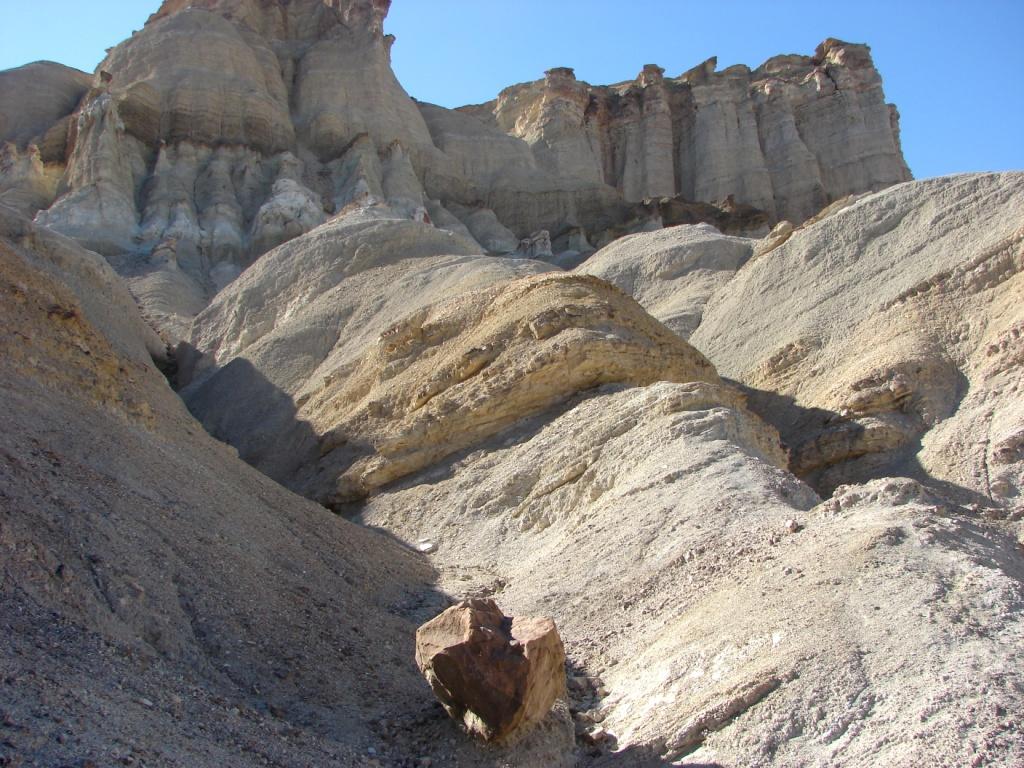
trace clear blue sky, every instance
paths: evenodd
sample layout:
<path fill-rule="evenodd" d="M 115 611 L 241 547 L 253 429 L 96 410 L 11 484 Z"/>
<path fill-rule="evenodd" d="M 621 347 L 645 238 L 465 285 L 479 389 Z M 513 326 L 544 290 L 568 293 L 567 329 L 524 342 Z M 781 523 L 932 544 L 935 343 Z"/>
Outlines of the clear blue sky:
<path fill-rule="evenodd" d="M 393 52 L 395 72 L 411 96 L 450 107 L 489 100 L 504 86 L 541 77 L 552 66 L 573 66 L 579 78 L 599 85 L 633 78 L 645 63 L 657 63 L 674 76 L 715 54 L 721 67 L 741 62 L 753 66 L 778 53 L 807 53 L 828 36 L 869 43 L 885 83 L 886 94 L 901 110 L 904 152 L 917 178 L 962 171 L 1024 169 L 1024 0 L 857 0 L 841 3 L 801 0 L 645 0 L 639 3 L 610 0 L 395 0 L 385 30 L 399 37 Z M 141 27 L 160 0 L 36 0 L 30 3 L 3 0 L 4 42 L 0 49 L 0 69 L 46 58 L 92 71 L 107 49 Z"/>

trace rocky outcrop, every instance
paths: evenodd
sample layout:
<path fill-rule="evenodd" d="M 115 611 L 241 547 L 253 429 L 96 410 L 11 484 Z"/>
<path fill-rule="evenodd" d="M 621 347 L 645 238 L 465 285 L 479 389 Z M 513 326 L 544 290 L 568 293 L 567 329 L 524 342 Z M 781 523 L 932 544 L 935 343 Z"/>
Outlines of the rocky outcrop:
<path fill-rule="evenodd" d="M 532 423 L 390 487 L 368 500 L 360 519 L 411 542 L 430 536 L 446 587 L 461 594 L 496 595 L 514 616 L 553 612 L 569 658 L 571 699 L 582 749 L 605 756 L 603 764 L 648 765 L 654 760 L 726 765 L 828 763 L 869 766 L 883 758 L 897 765 L 934 764 L 1022 754 L 1006 715 L 1019 707 L 1011 677 L 1019 680 L 996 633 L 1018 638 L 1023 628 L 1016 604 L 1022 590 L 1015 524 L 999 525 L 930 493 L 911 480 L 889 479 L 843 488 L 825 503 L 788 472 L 777 434 L 747 409 L 737 392 L 721 385 L 660 383 L 638 388 L 609 386 L 573 401 L 561 414 Z M 998 708 L 974 698 L 990 690 Z M 937 705 L 936 695 L 961 702 L 954 706 Z M 972 615 L 976 630 L 964 626 L 964 610 Z M 801 722 L 798 735 L 779 724 Z"/>
<path fill-rule="evenodd" d="M 40 209 L 49 207 L 57 197 L 65 167 L 67 150 L 72 126 L 72 115 L 89 89 L 90 77 L 84 73 L 52 62 L 37 62 L 16 69 L 0 72 L 0 202 L 30 216 Z"/>
<path fill-rule="evenodd" d="M 724 286 L 751 257 L 753 248 L 751 239 L 725 236 L 707 223 L 689 226 L 680 226 L 626 236 L 598 251 L 576 268 L 575 272 L 597 276 L 615 285 L 636 299 L 647 311 L 683 338 L 688 338 L 700 324 L 704 307 L 714 292 Z"/>
<path fill-rule="evenodd" d="M 717 374 L 699 353 L 647 315 L 633 300 L 604 282 L 587 276 L 549 275 L 529 277 L 427 307 L 389 327 L 347 375 L 328 378 L 299 411 L 320 437 L 321 458 L 304 491 L 334 504 L 358 500 L 386 484 L 490 437 L 533 415 L 558 405 L 579 392 L 612 382 L 644 385 L 656 381 L 717 381 Z M 323 486 L 334 478 L 333 488 Z"/>
<path fill-rule="evenodd" d="M 482 256 L 472 239 L 401 218 L 385 206 L 372 206 L 348 212 L 267 254 L 220 294 L 193 324 L 190 345 L 203 356 L 195 363 L 184 353 L 180 383 L 189 385 L 182 392 L 190 408 L 212 433 L 236 446 L 243 457 L 280 482 L 293 482 L 299 467 L 316 463 L 319 452 L 316 436 L 309 427 L 310 415 L 298 411 L 329 382 L 343 381 L 384 332 L 400 318 L 455 295 L 553 269 L 538 262 Z M 277 436 L 270 442 L 259 434 Z"/>
<path fill-rule="evenodd" d="M 13 142 L 0 145 L 0 203 L 8 207 L 30 216 L 40 209 L 49 206 L 54 201 L 62 170 L 55 170 L 53 166 L 47 167 L 38 148 L 34 144 L 21 151 Z"/>
<path fill-rule="evenodd" d="M 433 691 L 452 718 L 463 725 L 468 732 L 486 741 L 502 742 L 514 739 L 547 716 L 555 702 L 566 695 L 565 652 L 554 621 L 549 618 L 506 617 L 494 601 L 489 599 L 473 599 L 460 602 L 420 627 L 416 633 L 416 663 Z"/>
<path fill-rule="evenodd" d="M 64 120 L 74 112 L 90 87 L 90 75 L 54 62 L 40 61 L 10 70 L 0 71 L 0 144 L 10 142 L 22 149 L 29 144 L 42 144 L 49 131 L 61 122 L 66 132 L 67 124 Z"/>
<path fill-rule="evenodd" d="M 473 250 L 451 234 L 389 215 L 376 219 L 371 210 L 342 217 L 271 253 L 227 289 L 196 321 L 191 343 L 202 355 L 194 381 L 182 392 L 190 407 L 214 434 L 238 446 L 242 456 L 276 478 L 312 496 L 335 505 L 354 501 L 386 484 L 489 437 L 584 390 L 609 382 L 643 384 L 658 380 L 715 380 L 715 373 L 697 352 L 651 318 L 632 300 L 608 284 L 586 276 L 536 275 L 553 268 L 525 259 L 496 260 L 490 257 L 440 256 Z"/>
<path fill-rule="evenodd" d="M 738 65 L 717 72 L 715 58 L 675 78 L 666 78 L 662 68 L 648 64 L 634 81 L 611 86 L 593 86 L 576 80 L 572 68 L 556 68 L 546 73 L 545 80 L 507 88 L 494 102 L 465 109 L 529 143 L 540 166 L 555 168 L 561 176 L 604 182 L 615 187 L 627 201 L 681 195 L 688 200 L 715 201 L 732 194 L 737 201 L 765 210 L 773 218 L 803 221 L 828 203 L 849 193 L 879 189 L 911 178 L 900 151 L 897 110 L 884 102 L 880 78 L 866 46 L 828 39 L 810 56 L 778 56 L 754 70 Z"/>
<path fill-rule="evenodd" d="M 864 480 L 881 472 L 909 474 L 987 504 L 1014 505 L 1022 486 L 1024 468 L 1015 449 L 997 454 L 994 447 L 1014 435 L 1021 425 L 1019 386 L 1013 373 L 1019 361 L 1020 295 L 1024 254 L 1022 174 L 967 174 L 903 185 L 861 199 L 813 225 L 796 231 L 782 244 L 756 258 L 713 296 L 691 341 L 707 353 L 724 374 L 754 388 L 754 407 L 778 426 L 793 453 L 793 468 L 828 493 L 841 483 Z"/>
<path fill-rule="evenodd" d="M 826 40 L 814 57 L 777 57 L 753 72 L 741 67 L 716 73 L 710 64 L 673 79 L 651 64 L 632 83 L 596 88 L 576 81 L 570 69 L 551 69 L 544 82 L 511 87 L 493 104 L 456 111 L 416 102 L 406 94 L 390 69 L 391 38 L 382 29 L 390 3 L 367 0 L 200 0 L 167 0 L 140 31 L 110 51 L 92 79 L 49 63 L 32 65 L 0 76 L 0 139 L 14 142 L 0 161 L 0 196 L 27 214 L 43 208 L 38 221 L 104 254 L 121 273 L 144 283 L 144 310 L 171 342 L 179 341 L 196 300 L 205 304 L 259 256 L 354 204 L 388 203 L 403 216 L 474 237 L 488 253 L 513 253 L 523 239 L 547 230 L 554 248 L 524 251 L 565 264 L 575 263 L 587 244 L 604 245 L 625 233 L 708 220 L 735 234 L 764 234 L 780 215 L 799 222 L 838 196 L 871 190 L 909 178 L 899 152 L 895 113 L 886 104 L 866 47 Z M 172 251 L 179 274 L 167 273 L 165 256 Z"/>

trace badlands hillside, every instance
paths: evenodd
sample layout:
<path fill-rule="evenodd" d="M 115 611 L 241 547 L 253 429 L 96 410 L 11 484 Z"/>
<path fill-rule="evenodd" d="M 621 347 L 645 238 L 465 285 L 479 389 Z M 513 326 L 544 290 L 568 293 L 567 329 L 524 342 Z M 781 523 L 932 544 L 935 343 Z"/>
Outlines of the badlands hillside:
<path fill-rule="evenodd" d="M 453 110 L 412 100 L 390 70 L 389 0 L 168 0 L 89 75 L 46 61 L 0 74 L 0 766 L 388 766 L 392 768 L 598 766 L 1022 766 L 1024 754 L 1024 173 L 979 173 L 913 182 L 900 149 L 898 118 L 865 45 L 827 39 L 809 55 L 778 55 L 755 69 L 705 62 L 676 77 L 653 65 L 618 85 L 588 85 L 563 66 L 500 92 L 494 101 Z M 540 723 L 497 745 L 480 742 L 447 716 L 417 667 L 415 630 L 463 598 L 493 598 L 509 617 L 551 616 L 567 655 L 565 693 Z"/>

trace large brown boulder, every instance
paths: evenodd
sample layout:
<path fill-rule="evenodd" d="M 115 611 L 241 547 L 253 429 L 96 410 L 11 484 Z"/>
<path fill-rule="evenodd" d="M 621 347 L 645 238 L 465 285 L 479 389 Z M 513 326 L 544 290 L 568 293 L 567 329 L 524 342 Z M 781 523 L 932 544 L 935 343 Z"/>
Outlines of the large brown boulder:
<path fill-rule="evenodd" d="M 487 741 L 505 742 L 545 717 L 557 699 L 565 695 L 564 647 L 551 618 L 507 618 L 494 601 L 487 599 L 469 599 L 456 604 L 419 628 L 416 635 L 416 662 L 435 694 L 453 719 L 464 724 L 469 732 Z"/>

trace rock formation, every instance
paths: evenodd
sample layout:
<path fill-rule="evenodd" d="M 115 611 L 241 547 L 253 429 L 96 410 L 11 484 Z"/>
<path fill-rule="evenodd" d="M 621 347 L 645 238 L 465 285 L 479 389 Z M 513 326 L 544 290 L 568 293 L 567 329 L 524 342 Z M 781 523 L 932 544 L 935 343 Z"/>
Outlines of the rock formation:
<path fill-rule="evenodd" d="M 877 189 L 911 178 L 900 149 L 897 111 L 884 101 L 879 74 L 873 65 L 868 47 L 830 39 L 822 43 L 811 57 L 791 55 L 774 57 L 753 71 L 741 64 L 718 72 L 714 58 L 676 78 L 665 78 L 663 68 L 647 64 L 634 81 L 610 86 L 593 86 L 576 80 L 572 68 L 548 70 L 543 81 L 509 87 L 494 102 L 464 109 L 527 142 L 540 165 L 557 169 L 559 175 L 603 182 L 615 187 L 627 202 L 680 195 L 689 200 L 714 201 L 733 195 L 737 201 L 758 207 L 772 216 L 801 222 L 833 200 L 851 193 Z"/>
<path fill-rule="evenodd" d="M 183 393 L 193 411 L 213 433 L 236 444 L 246 459 L 281 481 L 332 504 L 353 501 L 391 481 L 501 431 L 519 419 L 554 406 L 579 390 L 611 382 L 643 384 L 658 380 L 715 380 L 714 371 L 698 353 L 647 316 L 634 301 L 602 281 L 580 276 L 546 275 L 505 282 L 516 274 L 540 271 L 531 263 L 513 259 L 497 269 L 488 258 L 461 259 L 466 279 L 500 284 L 444 301 L 439 289 L 452 258 L 418 264 L 407 244 L 414 241 L 421 254 L 455 249 L 458 238 L 413 222 L 390 220 L 350 221 L 344 216 L 265 257 L 197 319 L 192 344 L 209 358 L 198 363 L 207 369 Z M 381 328 L 369 318 L 358 326 L 356 338 L 335 332 L 311 333 L 310 318 L 329 312 L 327 328 L 336 327 L 355 301 L 368 302 L 389 293 L 409 314 Z M 416 278 L 418 310 L 404 300 L 400 284 Z M 284 279 L 287 290 L 267 295 L 261 284 L 282 285 L 282 270 L 297 277 Z M 259 433 L 277 432 L 274 443 L 252 438 L 257 423 Z M 314 237 L 331 247 L 318 253 Z M 282 454 L 280 439 L 286 439 L 292 448 Z M 348 265 L 337 256 L 352 252 Z M 269 386 L 247 383 L 254 376 Z M 295 300 L 307 307 L 286 309 Z"/>
<path fill-rule="evenodd" d="M 0 74 L 0 144 L 0 197 L 27 214 L 42 209 L 38 221 L 105 255 L 120 272 L 145 285 L 137 291 L 146 313 L 172 343 L 180 340 L 198 302 L 204 304 L 260 255 L 318 225 L 350 204 L 386 202 L 405 216 L 474 237 L 489 254 L 523 253 L 552 261 L 556 253 L 519 243 L 545 230 L 570 264 L 584 242 L 601 245 L 632 231 L 696 220 L 730 227 L 709 204 L 747 207 L 765 230 L 779 217 L 802 221 L 839 196 L 872 190 L 910 178 L 900 153 L 895 110 L 886 104 L 867 47 L 826 40 L 813 57 L 776 57 L 754 71 L 736 66 L 716 74 L 712 61 L 674 80 L 648 65 L 635 82 L 597 88 L 576 81 L 570 69 L 551 70 L 544 81 L 508 89 L 492 104 L 453 110 L 414 102 L 390 71 L 391 38 L 382 31 L 389 2 L 365 0 L 256 2 L 252 0 L 165 1 L 142 30 L 111 50 L 90 83 L 83 74 L 45 62 Z"/>
<path fill-rule="evenodd" d="M 754 408 L 778 426 L 793 453 L 793 469 L 827 493 L 838 485 L 888 473 L 928 476 L 978 496 L 967 500 L 1013 505 L 1024 487 L 1024 468 L 1019 451 L 1020 385 L 1021 270 L 1024 265 L 1022 177 L 1020 173 L 963 175 L 900 186 L 862 199 L 818 223 L 794 233 L 785 243 L 754 260 L 713 296 L 691 341 L 714 361 L 723 374 L 752 387 Z"/>
<path fill-rule="evenodd" d="M 812 57 L 778 56 L 755 70 L 706 64 L 675 79 L 648 65 L 634 82 L 595 88 L 562 67 L 485 105 L 451 111 L 410 100 L 390 72 L 385 0 L 167 0 L 142 30 L 111 51 L 92 79 L 51 64 L 0 73 L 0 662 L 0 765 L 506 766 L 793 765 L 1018 765 L 1024 763 L 1024 567 L 1020 499 L 1024 486 L 1022 173 L 974 174 L 906 183 L 895 120 L 865 47 L 827 40 Z M 470 740 L 435 702 L 435 692 L 452 715 L 492 743 Z"/>
<path fill-rule="evenodd" d="M 59 141 L 54 141 L 60 131 L 66 132 L 72 114 L 90 87 L 91 77 L 85 73 L 53 62 L 36 62 L 12 70 L 0 71 L 0 143 L 8 142 L 22 148 L 32 143 L 45 148 L 50 142 L 58 144 L 59 153 L 63 154 L 64 135 L 59 135 Z"/>
<path fill-rule="evenodd" d="M 646 310 L 683 338 L 688 338 L 700 325 L 704 307 L 716 290 L 726 284 L 751 257 L 754 243 L 750 239 L 723 235 L 709 223 L 690 226 L 680 226 L 626 236 L 596 253 L 574 271 L 605 279 L 638 300 Z"/>
<path fill-rule="evenodd" d="M 549 618 L 507 618 L 492 599 L 463 600 L 420 627 L 416 633 L 416 660 L 418 666 L 450 716 L 472 733 L 486 741 L 502 742 L 515 738 L 548 715 L 556 700 L 566 694 L 565 652 L 554 622 Z"/>

